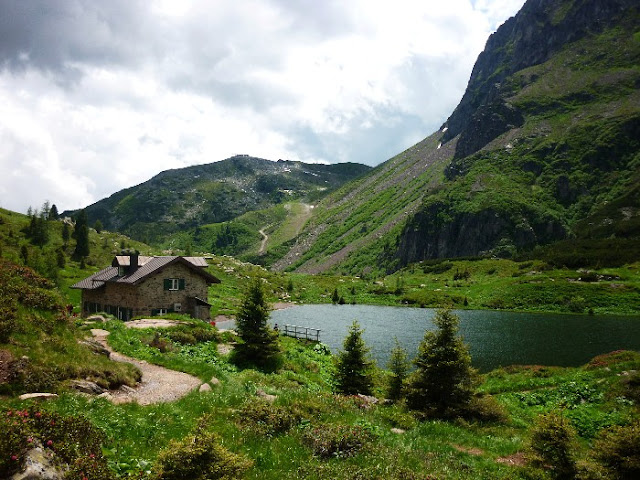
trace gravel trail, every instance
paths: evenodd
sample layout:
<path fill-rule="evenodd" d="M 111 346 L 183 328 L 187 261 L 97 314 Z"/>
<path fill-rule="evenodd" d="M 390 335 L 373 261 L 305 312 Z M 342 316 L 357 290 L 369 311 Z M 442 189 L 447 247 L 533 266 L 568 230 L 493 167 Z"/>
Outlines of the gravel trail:
<path fill-rule="evenodd" d="M 117 404 L 132 402 L 136 402 L 143 406 L 155 403 L 170 402 L 180 399 L 201 385 L 202 381 L 194 376 L 155 365 L 123 355 L 112 350 L 106 339 L 110 332 L 102 329 L 92 329 L 91 332 L 96 340 L 111 353 L 110 358 L 115 361 L 130 363 L 139 368 L 142 373 L 142 380 L 136 388 L 125 387 L 109 392 L 112 401 Z"/>

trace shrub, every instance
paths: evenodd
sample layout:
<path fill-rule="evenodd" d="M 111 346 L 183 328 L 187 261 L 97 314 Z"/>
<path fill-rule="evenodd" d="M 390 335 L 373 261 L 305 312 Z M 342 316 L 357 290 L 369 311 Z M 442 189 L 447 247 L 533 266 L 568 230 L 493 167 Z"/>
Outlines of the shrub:
<path fill-rule="evenodd" d="M 314 455 L 323 458 L 332 458 L 330 457 L 343 458 L 353 456 L 365 445 L 373 439 L 373 435 L 369 430 L 362 426 L 351 426 L 340 424 L 335 425 L 324 425 L 313 428 L 306 429 L 303 435 L 303 442 L 313 450 Z"/>
<path fill-rule="evenodd" d="M 622 380 L 623 392 L 624 396 L 630 400 L 634 401 L 636 404 L 640 404 L 640 372 L 635 371 L 630 373 Z"/>
<path fill-rule="evenodd" d="M 640 421 L 627 426 L 619 426 L 613 427 L 604 431 L 595 446 L 596 457 L 602 464 L 606 466 L 613 478 L 620 479 L 635 479 L 640 478 Z"/>
<path fill-rule="evenodd" d="M 103 434 L 84 418 L 75 416 L 69 417 L 50 412 L 33 409 L 26 410 L 9 410 L 0 412 L 0 426 L 2 433 L 0 440 L 0 478 L 6 478 L 22 468 L 27 451 L 33 446 L 38 445 L 54 451 L 56 462 L 70 468 L 65 478 L 72 480 L 86 478 L 98 480 L 113 480 L 113 475 L 102 452 Z"/>
<path fill-rule="evenodd" d="M 505 422 L 508 418 L 505 408 L 492 396 L 474 396 L 470 401 L 464 414 L 465 417 L 485 422 Z"/>
<path fill-rule="evenodd" d="M 576 435 L 568 420 L 553 412 L 538 418 L 534 426 L 531 439 L 531 450 L 530 461 L 537 468 L 549 468 L 554 479 L 569 479 L 574 478 L 576 471 L 576 464 L 574 456 Z"/>
<path fill-rule="evenodd" d="M 185 332 L 181 331 L 176 331 L 174 332 L 167 332 L 166 334 L 173 342 L 184 345 L 194 345 L 198 343 L 195 336 L 190 333 Z"/>
<path fill-rule="evenodd" d="M 314 345 L 313 350 L 314 352 L 318 354 L 327 356 L 331 355 L 331 351 L 327 344 L 322 343 L 318 343 Z"/>
<path fill-rule="evenodd" d="M 15 306 L 8 302 L 6 303 L 8 304 L 0 305 L 0 343 L 8 343 L 10 337 L 15 330 L 17 326 L 16 315 L 15 310 Z"/>
<path fill-rule="evenodd" d="M 160 333 L 156 332 L 154 336 L 150 342 L 149 341 L 149 346 L 158 349 L 162 353 L 173 351 L 173 346 L 170 341 L 162 337 Z"/>
<path fill-rule="evenodd" d="M 172 440 L 167 448 L 161 452 L 154 467 L 155 478 L 165 480 L 179 480 L 186 479 L 195 480 L 232 479 L 241 477 L 252 465 L 251 461 L 242 456 L 230 452 L 220 444 L 220 438 L 215 433 L 206 431 L 207 418 L 204 417 L 192 433 L 181 441 Z"/>
<path fill-rule="evenodd" d="M 241 425 L 250 430 L 260 434 L 271 436 L 286 432 L 289 429 L 300 422 L 300 416 L 294 413 L 290 410 L 284 407 L 273 405 L 265 401 L 257 401 L 251 400 L 244 405 L 238 413 L 238 418 Z"/>

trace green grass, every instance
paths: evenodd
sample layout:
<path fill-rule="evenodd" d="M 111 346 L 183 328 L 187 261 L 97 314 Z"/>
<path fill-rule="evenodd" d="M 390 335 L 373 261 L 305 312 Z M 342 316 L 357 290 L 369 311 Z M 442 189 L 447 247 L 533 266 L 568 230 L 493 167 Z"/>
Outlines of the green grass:
<path fill-rule="evenodd" d="M 428 477 L 452 479 L 528 478 L 525 468 L 508 466 L 495 460 L 526 450 L 532 423 L 538 414 L 561 409 L 581 435 L 578 456 L 590 456 L 590 440 L 609 425 L 626 424 L 638 416 L 637 406 L 626 397 L 623 372 L 640 368 L 640 355 L 632 352 L 596 358 L 590 365 L 578 368 L 536 368 L 500 369 L 484 376 L 481 390 L 494 396 L 509 414 L 504 423 L 468 423 L 464 421 L 418 421 L 400 405 L 379 405 L 364 409 L 358 398 L 334 396 L 331 392 L 331 358 L 313 352 L 312 347 L 284 337 L 285 365 L 278 373 L 268 374 L 226 366 L 222 381 L 212 392 L 193 393 L 176 402 L 142 407 L 134 404 L 114 405 L 103 399 L 93 399 L 67 393 L 42 407 L 69 416 L 80 412 L 105 434 L 107 439 L 103 446 L 112 469 L 122 478 L 132 473 L 146 479 L 158 454 L 171 440 L 185 437 L 202 417 L 208 413 L 208 428 L 216 432 L 226 448 L 251 460 L 254 466 L 246 474 L 247 479 L 342 478 L 382 478 L 399 479 Z M 349 428 L 363 432 L 363 445 L 350 456 L 325 459 L 314 455 L 305 439 L 312 428 L 323 429 L 330 439 L 332 429 Z M 295 420 L 281 432 L 251 425 L 256 420 L 245 407 L 258 401 L 255 395 L 259 389 L 276 396 L 274 415 L 292 415 Z M 145 337 L 146 331 L 123 334 L 123 327 L 113 322 L 104 325 L 112 331 L 113 346 L 130 344 L 126 352 L 157 363 L 179 366 L 170 355 L 148 356 L 144 349 L 131 346 L 131 339 Z M 194 370 L 213 372 L 227 361 L 220 357 L 213 368 L 208 360 Z M 4 406 L 22 407 L 30 403 L 5 399 Z M 391 428 L 404 428 L 405 433 L 392 433 Z M 381 395 L 382 383 L 377 383 L 377 394 Z"/>

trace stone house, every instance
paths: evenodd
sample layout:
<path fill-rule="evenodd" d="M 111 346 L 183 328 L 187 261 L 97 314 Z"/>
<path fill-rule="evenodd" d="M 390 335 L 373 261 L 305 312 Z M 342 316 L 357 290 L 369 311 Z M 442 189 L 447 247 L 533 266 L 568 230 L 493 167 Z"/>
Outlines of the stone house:
<path fill-rule="evenodd" d="M 82 316 L 97 312 L 105 312 L 125 321 L 137 316 L 155 316 L 173 312 L 187 314 L 206 321 L 210 320 L 210 305 L 207 301 L 209 285 L 221 281 L 205 270 L 207 266 L 206 260 L 201 257 L 163 256 L 152 257 L 133 254 L 116 256 L 110 266 L 71 286 L 82 290 Z"/>

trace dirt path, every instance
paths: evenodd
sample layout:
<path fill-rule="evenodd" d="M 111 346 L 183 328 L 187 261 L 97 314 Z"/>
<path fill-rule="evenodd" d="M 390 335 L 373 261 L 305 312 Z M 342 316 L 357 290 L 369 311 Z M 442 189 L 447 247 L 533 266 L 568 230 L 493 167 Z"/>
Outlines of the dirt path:
<path fill-rule="evenodd" d="M 258 252 L 258 256 L 264 254 L 269 237 L 268 236 L 265 232 L 265 229 L 269 227 L 270 226 L 266 226 L 259 230 L 259 232 L 263 237 L 260 248 Z"/>
<path fill-rule="evenodd" d="M 109 346 L 106 339 L 110 332 L 102 329 L 92 329 L 91 332 L 96 340 L 111 353 L 110 358 L 115 361 L 130 363 L 139 368 L 142 373 L 142 379 L 139 385 L 135 388 L 124 387 L 118 390 L 109 392 L 112 401 L 117 404 L 132 402 L 136 402 L 142 405 L 175 401 L 191 392 L 202 384 L 201 380 L 193 376 L 158 366 L 126 356 L 112 350 Z"/>

